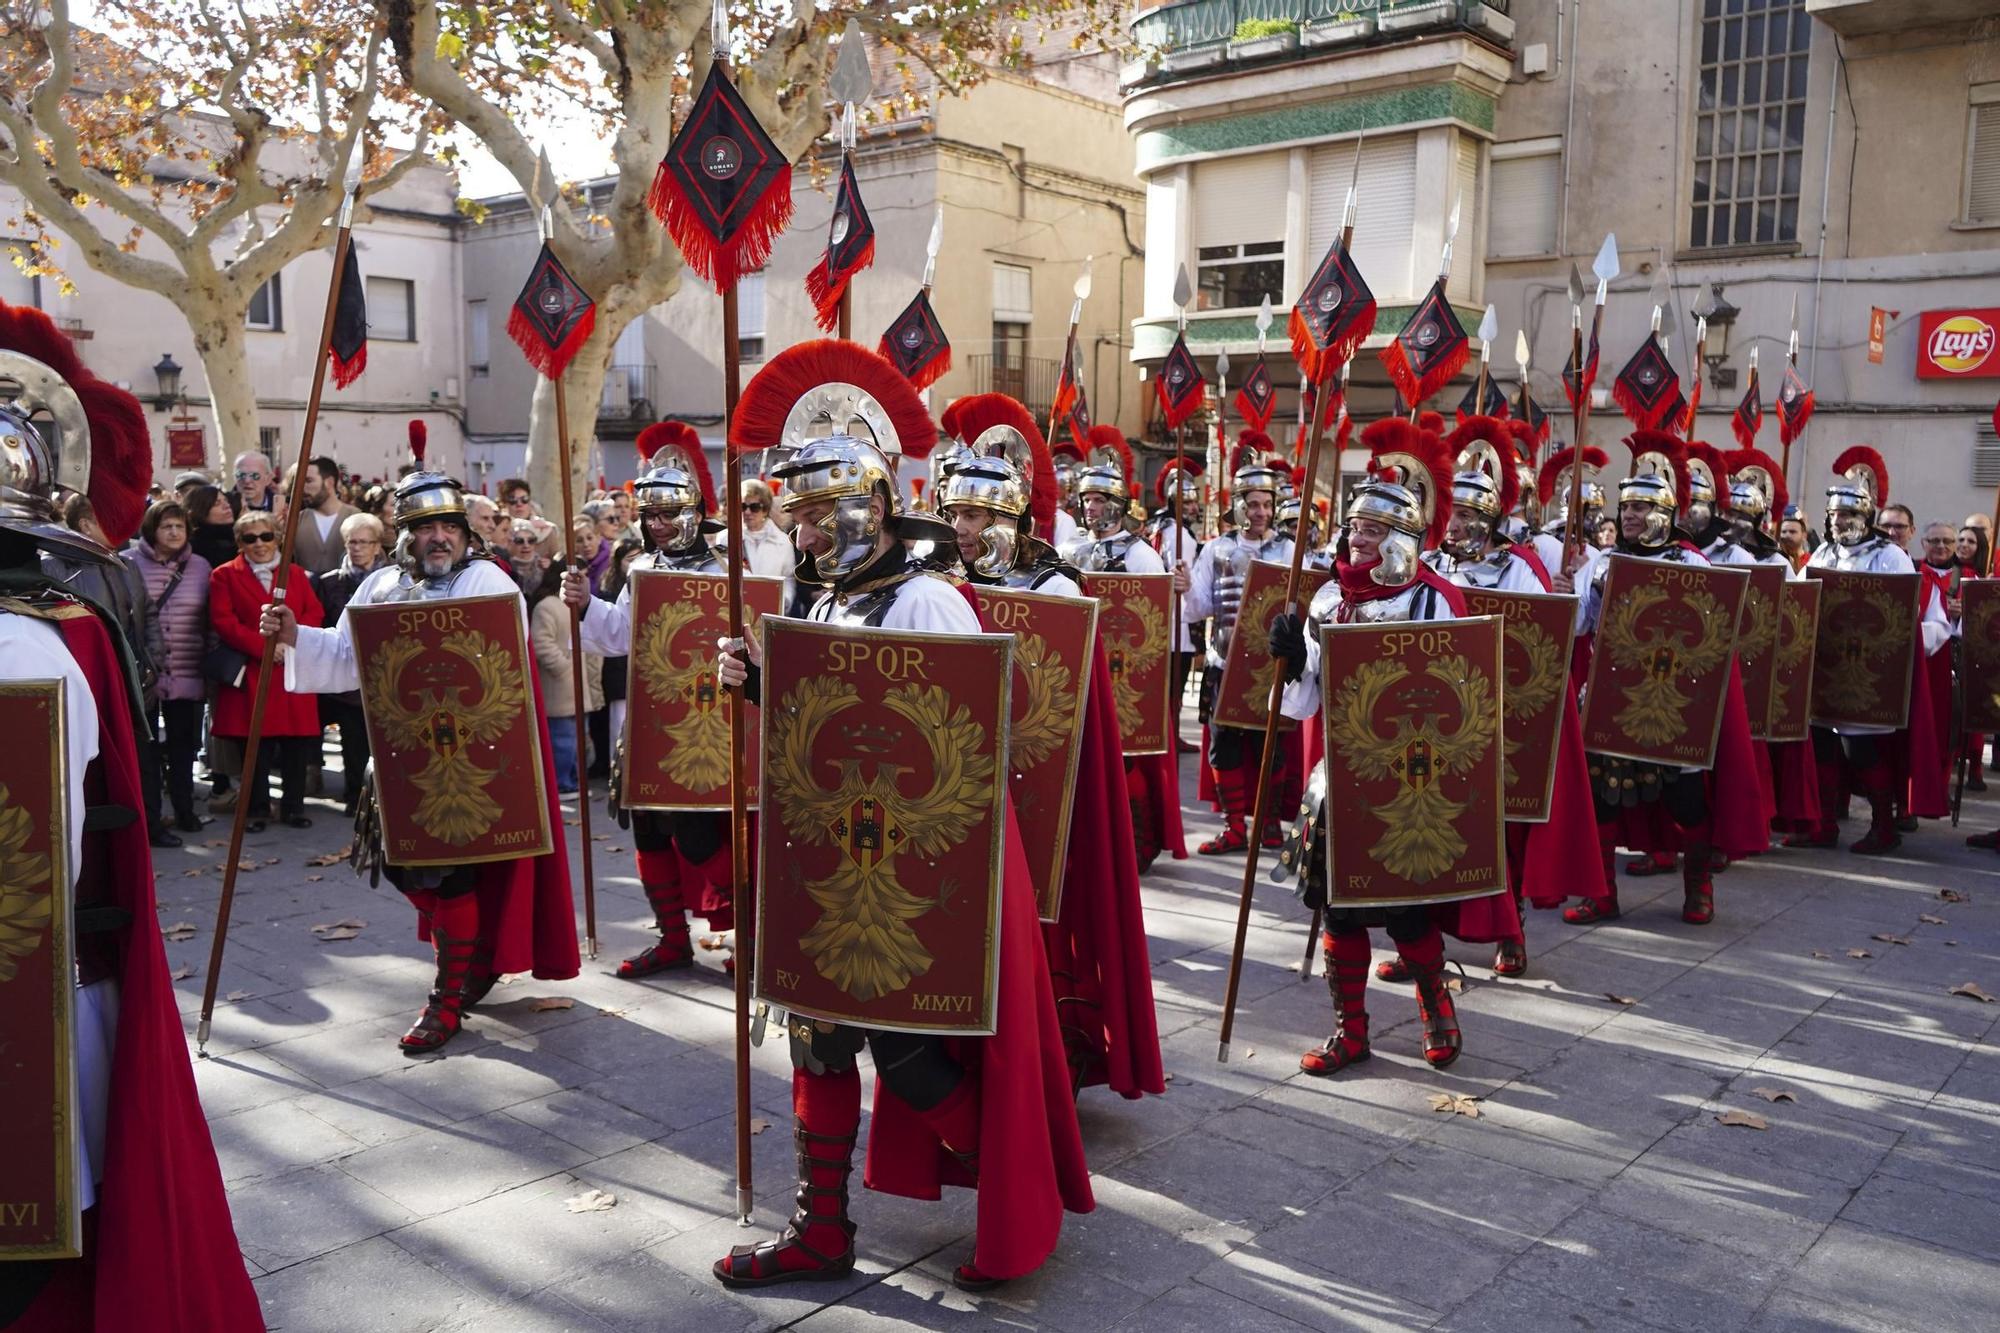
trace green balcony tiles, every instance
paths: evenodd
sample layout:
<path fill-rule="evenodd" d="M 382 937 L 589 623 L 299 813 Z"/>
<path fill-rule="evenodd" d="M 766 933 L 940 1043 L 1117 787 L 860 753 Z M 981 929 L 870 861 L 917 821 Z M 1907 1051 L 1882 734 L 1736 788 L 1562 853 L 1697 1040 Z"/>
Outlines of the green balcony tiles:
<path fill-rule="evenodd" d="M 1419 124 L 1455 120 L 1490 133 L 1494 127 L 1495 99 L 1457 82 L 1439 82 L 1344 98 L 1332 99 L 1146 130 L 1136 135 L 1137 171 L 1141 176 L 1185 158 Z"/>
<path fill-rule="evenodd" d="M 1256 339 L 1255 314 L 1247 312 L 1239 316 L 1190 317 L 1186 334 L 1190 349 L 1200 356 L 1222 346 L 1254 345 Z M 1134 324 L 1131 361 L 1148 363 L 1163 360 L 1174 341 L 1177 322 L 1172 316 L 1159 320 Z M 1417 308 L 1418 301 L 1379 307 L 1374 333 L 1365 346 L 1378 347 L 1402 330 Z M 1290 355 L 1282 317 L 1274 328 L 1268 343 L 1268 355 L 1275 359 Z M 1477 306 L 1454 307 L 1466 328 L 1476 327 L 1483 310 Z"/>

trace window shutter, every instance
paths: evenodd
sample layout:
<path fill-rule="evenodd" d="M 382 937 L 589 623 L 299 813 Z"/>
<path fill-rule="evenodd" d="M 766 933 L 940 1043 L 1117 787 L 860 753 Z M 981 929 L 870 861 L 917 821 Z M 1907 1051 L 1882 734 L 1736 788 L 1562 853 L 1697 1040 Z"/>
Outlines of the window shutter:
<path fill-rule="evenodd" d="M 1975 486 L 2000 486 L 2000 438 L 1990 424 L 1981 423 L 1976 428 L 1972 459 L 1972 472 L 1971 483 Z"/>
<path fill-rule="evenodd" d="M 1561 160 L 1559 151 L 1503 158 L 1497 149 L 1491 163 L 1491 206 L 1488 247 L 1489 258 L 1551 255 L 1556 249 Z"/>
<path fill-rule="evenodd" d="M 1369 139 L 1362 148 L 1357 195 L 1357 217 L 1353 257 L 1362 275 L 1381 302 L 1416 298 L 1411 272 L 1415 208 L 1416 136 L 1404 135 L 1392 139 Z M 1350 143 L 1324 145 L 1313 149 L 1309 157 L 1308 248 L 1304 269 L 1308 277 L 1338 238 L 1348 187 L 1354 176 L 1354 146 Z"/>
<path fill-rule="evenodd" d="M 1977 222 L 2000 222 L 2000 103 L 1987 103 L 1973 107 L 1969 152 L 1967 208 L 1967 220 Z"/>
<path fill-rule="evenodd" d="M 411 300 L 411 283 L 407 280 L 369 276 L 364 280 L 368 330 L 371 338 L 386 341 L 409 341 L 413 340 Z"/>
<path fill-rule="evenodd" d="M 765 293 L 766 276 L 763 270 L 740 277 L 737 290 L 738 304 L 738 339 L 761 337 L 766 333 Z"/>
<path fill-rule="evenodd" d="M 470 367 L 484 368 L 489 365 L 490 347 L 490 330 L 487 301 L 482 299 L 467 301 L 467 360 Z"/>
<path fill-rule="evenodd" d="M 1461 206 L 1459 239 L 1454 248 L 1454 260 L 1447 284 L 1447 293 L 1453 300 L 1469 302 L 1473 288 L 1473 249 L 1469 240 L 1475 235 L 1480 206 L 1479 171 L 1480 144 L 1478 140 L 1462 131 L 1457 135 L 1454 187 L 1454 200 Z"/>
<path fill-rule="evenodd" d="M 1193 181 L 1194 240 L 1197 248 L 1283 241 L 1288 187 L 1287 155 L 1280 153 L 1266 153 L 1197 163 Z"/>
<path fill-rule="evenodd" d="M 997 323 L 1032 323 L 1032 271 L 1026 267 L 996 262 L 993 266 L 993 320 Z"/>

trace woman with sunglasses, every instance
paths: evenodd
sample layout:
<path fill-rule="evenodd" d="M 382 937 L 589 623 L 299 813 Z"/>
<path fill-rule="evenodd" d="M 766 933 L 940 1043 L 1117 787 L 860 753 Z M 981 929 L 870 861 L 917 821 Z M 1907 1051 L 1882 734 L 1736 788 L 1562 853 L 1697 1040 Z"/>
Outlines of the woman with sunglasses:
<path fill-rule="evenodd" d="M 237 518 L 234 531 L 240 553 L 212 573 L 210 592 L 210 622 L 222 644 L 245 656 L 244 670 L 235 682 L 221 686 L 214 709 L 213 734 L 224 739 L 247 739 L 264 643 L 258 624 L 263 607 L 273 601 L 271 590 L 278 562 L 280 529 L 270 513 L 252 510 Z M 261 832 L 269 818 L 269 772 L 274 756 L 282 766 L 282 822 L 293 828 L 311 827 L 303 808 L 308 766 L 317 752 L 321 730 L 317 697 L 285 690 L 282 674 L 272 682 L 265 710 L 256 772 L 245 779 L 249 832 Z M 301 625 L 321 626 L 322 606 L 309 578 L 302 575 L 288 582 L 287 603 Z"/>

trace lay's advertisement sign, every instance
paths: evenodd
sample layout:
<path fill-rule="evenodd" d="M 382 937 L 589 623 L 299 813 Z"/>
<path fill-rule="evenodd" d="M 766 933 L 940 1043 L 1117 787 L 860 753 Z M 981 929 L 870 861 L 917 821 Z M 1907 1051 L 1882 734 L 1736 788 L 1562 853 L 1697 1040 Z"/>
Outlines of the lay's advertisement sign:
<path fill-rule="evenodd" d="M 1921 312 L 1915 374 L 1920 379 L 2000 378 L 2000 307 Z"/>

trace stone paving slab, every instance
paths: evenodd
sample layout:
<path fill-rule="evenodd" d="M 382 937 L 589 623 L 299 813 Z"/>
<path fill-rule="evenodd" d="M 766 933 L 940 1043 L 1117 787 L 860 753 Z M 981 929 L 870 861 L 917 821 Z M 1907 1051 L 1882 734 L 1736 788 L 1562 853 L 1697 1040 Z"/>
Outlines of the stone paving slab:
<path fill-rule="evenodd" d="M 1988 1330 L 2000 1303 L 2000 1007 L 1948 993 L 1967 980 L 2000 995 L 2000 860 L 1929 824 L 1891 858 L 1777 851 L 1720 875 L 1715 927 L 1684 926 L 1673 881 L 1623 878 L 1624 919 L 1584 930 L 1532 912 L 1528 976 L 1495 979 L 1489 949 L 1455 945 L 1466 1054 L 1447 1072 L 1427 1068 L 1409 988 L 1370 984 L 1376 1058 L 1328 1081 L 1299 1074 L 1296 1055 L 1324 1038 L 1332 1017 L 1322 977 L 1300 983 L 1306 915 L 1282 889 L 1258 888 L 1229 1062 L 1215 1059 L 1241 860 L 1162 861 L 1144 883 L 1168 1094 L 1134 1103 L 1089 1090 L 1079 1108 L 1099 1206 L 1066 1220 L 1059 1253 L 1041 1272 L 979 1297 L 955 1291 L 948 1275 L 970 1250 L 975 1209 L 967 1193 L 929 1204 L 856 1191 L 858 1267 L 841 1283 L 731 1294 L 706 1271 L 724 1249 L 775 1232 L 791 1209 L 790 1075 L 781 1041 L 753 1054 L 755 1228 L 734 1222 L 731 999 L 720 951 L 702 950 L 693 971 L 629 984 L 611 973 L 649 937 L 625 833 L 594 817 L 602 955 L 567 984 L 509 978 L 442 1057 L 413 1062 L 394 1048 L 428 984 L 429 962 L 401 896 L 306 858 L 339 850 L 348 832 L 330 805 L 313 801 L 314 829 L 251 837 L 233 925 L 212 1039 L 196 1070 L 249 1268 L 273 1329 L 507 1331 L 848 1329 L 1253 1330 Z M 220 823 L 184 851 L 159 853 L 161 919 L 197 927 L 167 949 L 191 1032 L 213 921 Z M 310 927 L 353 917 L 368 923 L 353 940 L 323 943 Z M 618 1197 L 612 1210 L 571 1213 L 566 1202 L 596 1188 Z M 2000 824 L 2000 800 L 1968 799 L 1969 828 Z M 1477 1118 L 1432 1109 L 1442 1091 L 1477 1098 Z M 1194 801 L 1186 764 L 1190 847 L 1214 827 Z M 1762 1116 L 1763 1130 L 1722 1125 L 1727 1110 Z"/>

